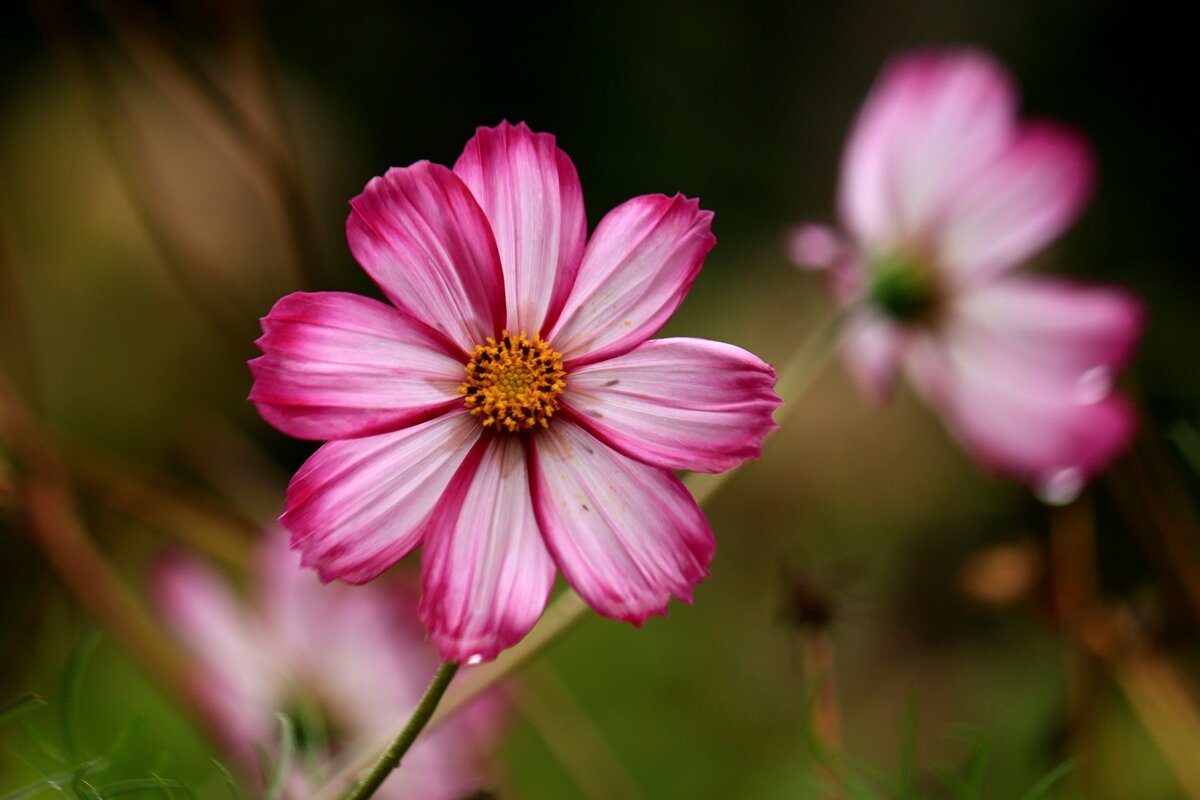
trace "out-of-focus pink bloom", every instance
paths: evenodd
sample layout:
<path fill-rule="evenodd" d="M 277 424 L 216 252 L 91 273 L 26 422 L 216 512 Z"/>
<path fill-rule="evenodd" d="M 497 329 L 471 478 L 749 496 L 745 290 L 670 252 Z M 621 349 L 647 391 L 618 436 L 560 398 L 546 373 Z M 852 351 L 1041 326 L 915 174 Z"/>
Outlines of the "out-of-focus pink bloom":
<path fill-rule="evenodd" d="M 836 299 L 845 310 L 843 352 L 854 379 L 869 396 L 887 397 L 902 370 L 925 400 L 937 408 L 956 437 L 985 467 L 1031 484 L 1048 501 L 1066 502 L 1127 444 L 1135 425 L 1135 413 L 1126 399 L 1112 391 L 1113 379 L 1129 358 L 1141 328 L 1141 306 L 1125 292 L 1043 277 L 1013 275 L 1012 271 L 1057 237 L 1078 216 L 1090 193 L 1094 172 L 1086 141 L 1053 123 L 1018 120 L 1017 93 L 1008 74 L 986 55 L 968 51 L 920 53 L 903 57 L 886 68 L 861 111 L 847 144 L 842 165 L 838 213 L 849 240 L 821 225 L 803 225 L 794 232 L 790 250 L 796 263 L 829 272 Z"/>
<path fill-rule="evenodd" d="M 278 752 L 279 713 L 287 714 L 297 727 L 300 754 L 288 784 L 288 797 L 309 797 L 331 758 L 347 745 L 395 733 L 409 718 L 436 667 L 438 654 L 423 640 L 414 598 L 397 586 L 381 584 L 360 589 L 324 585 L 310 572 L 299 569 L 298 557 L 288 550 L 286 535 L 281 531 L 266 538 L 253 582 L 254 597 L 244 602 L 214 570 L 190 557 L 171 553 L 160 561 L 154 575 L 154 594 L 168 623 L 193 660 L 194 692 L 231 757 L 249 773 L 258 772 L 262 758 Z M 482 757 L 498 734 L 502 711 L 493 697 L 486 697 L 423 736 L 406 756 L 403 767 L 382 786 L 380 797 L 452 799 L 482 787 Z"/>
<path fill-rule="evenodd" d="M 739 347 L 686 337 L 649 341 L 681 303 L 712 245 L 711 214 L 683 196 L 639 196 L 608 212 L 587 241 L 583 199 L 576 169 L 552 136 L 505 123 L 478 131 L 452 169 L 422 161 L 372 180 L 352 203 L 347 227 L 350 250 L 392 304 L 343 293 L 292 294 L 279 301 L 263 321 L 262 356 L 250 363 L 256 381 L 250 397 L 266 420 L 293 436 L 329 441 L 302 466 L 289 487 L 283 523 L 292 533 L 292 546 L 326 579 L 366 582 L 423 543 L 421 615 L 445 658 L 489 659 L 524 636 L 544 609 L 557 569 L 599 613 L 636 623 L 666 611 L 670 596 L 690 602 L 694 586 L 707 574 L 715 543 L 705 517 L 671 469 L 720 472 L 758 454 L 778 404 L 771 367 Z"/>

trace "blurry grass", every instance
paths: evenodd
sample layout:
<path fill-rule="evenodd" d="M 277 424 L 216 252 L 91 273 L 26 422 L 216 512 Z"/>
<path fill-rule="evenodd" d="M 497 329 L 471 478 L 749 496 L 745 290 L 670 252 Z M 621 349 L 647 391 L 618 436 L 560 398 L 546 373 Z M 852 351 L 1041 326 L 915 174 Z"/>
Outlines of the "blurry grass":
<path fill-rule="evenodd" d="M 78 637 L 65 663 L 41 664 L 39 682 L 45 686 L 38 695 L 27 694 L 2 706 L 0 717 L 0 800 L 14 800 L 53 794 L 85 800 L 100 800 L 111 797 L 214 797 L 229 771 L 211 759 L 206 744 L 115 647 L 110 646 L 96 629 L 87 629 Z M 40 655 L 31 651 L 31 666 L 39 666 Z M 227 789 L 220 796 L 233 796 Z"/>

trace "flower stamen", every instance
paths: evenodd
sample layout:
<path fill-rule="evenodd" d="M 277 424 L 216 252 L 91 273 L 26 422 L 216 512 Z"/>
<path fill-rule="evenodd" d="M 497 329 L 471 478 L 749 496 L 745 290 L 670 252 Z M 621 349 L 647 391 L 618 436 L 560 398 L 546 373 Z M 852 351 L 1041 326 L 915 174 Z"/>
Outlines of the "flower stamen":
<path fill-rule="evenodd" d="M 476 346 L 470 360 L 466 365 L 467 378 L 458 390 L 471 414 L 477 417 L 485 428 L 513 432 L 529 430 L 537 426 L 547 428 L 550 419 L 559 408 L 559 399 L 566 386 L 562 356 L 536 334 L 531 340 L 524 332 L 516 336 L 510 335 L 506 329 L 498 339 L 488 337 L 485 344 Z"/>

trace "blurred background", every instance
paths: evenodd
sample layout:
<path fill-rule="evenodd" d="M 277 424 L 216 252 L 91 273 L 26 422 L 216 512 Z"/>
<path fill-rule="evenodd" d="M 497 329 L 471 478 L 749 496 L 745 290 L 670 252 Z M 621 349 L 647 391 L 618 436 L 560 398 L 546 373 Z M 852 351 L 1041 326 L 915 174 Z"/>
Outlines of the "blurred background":
<path fill-rule="evenodd" d="M 879 68 L 893 54 L 918 46 L 975 45 L 995 53 L 1021 84 L 1025 114 L 1056 118 L 1086 131 L 1097 151 L 1101 180 L 1091 209 L 1036 267 L 1131 288 L 1146 301 L 1149 327 L 1126 386 L 1143 408 L 1142 432 L 1132 451 L 1073 505 L 1048 509 L 1020 487 L 984 477 L 910 393 L 883 409 L 857 398 L 840 364 L 831 362 L 756 462 L 745 466 L 706 507 L 720 544 L 711 576 L 687 605 L 638 629 L 591 615 L 509 687 L 514 709 L 487 786 L 498 798 L 827 798 L 829 771 L 882 781 L 877 797 L 954 797 L 938 774 L 968 775 L 986 749 L 982 798 L 1015 798 L 1068 761 L 1073 768 L 1045 796 L 1067 798 L 1200 798 L 1200 370 L 1194 352 L 1200 295 L 1194 247 L 1200 179 L 1190 85 L 1194 46 L 1184 26 L 1132 4 L 1075 0 L 730 3 L 457 4 L 272 2 L 37 2 L 0 5 L 0 620 L 0 705 L 31 691 L 47 703 L 0 727 L 0 796 L 37 781 L 66 735 L 86 752 L 128 738 L 114 776 L 169 775 L 202 797 L 231 795 L 208 735 L 112 631 L 99 640 L 84 671 L 70 667 L 82 636 L 102 625 L 73 587 L 100 558 L 146 615 L 123 635 L 155 640 L 162 624 L 145 591 L 148 565 L 168 545 L 201 553 L 239 582 L 259 528 L 280 512 L 286 480 L 315 446 L 276 434 L 245 400 L 259 319 L 282 294 L 301 288 L 376 293 L 344 245 L 346 204 L 374 174 L 421 159 L 452 165 L 476 127 L 507 119 L 554 133 L 579 170 L 591 223 L 634 194 L 682 191 L 716 212 L 717 246 L 668 333 L 726 340 L 782 362 L 828 310 L 821 285 L 786 262 L 784 234 L 798 220 L 831 220 L 842 141 Z M 33 475 L 50 511 L 33 509 L 21 483 Z M 415 557 L 397 567 L 399 581 L 416 573 Z"/>

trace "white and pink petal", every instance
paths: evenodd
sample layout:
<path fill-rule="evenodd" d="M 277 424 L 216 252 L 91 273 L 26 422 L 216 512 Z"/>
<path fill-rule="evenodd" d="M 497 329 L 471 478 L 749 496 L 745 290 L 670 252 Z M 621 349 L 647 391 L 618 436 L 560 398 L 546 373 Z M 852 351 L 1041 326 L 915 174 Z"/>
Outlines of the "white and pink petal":
<path fill-rule="evenodd" d="M 444 166 L 422 161 L 405 168 L 392 168 L 383 176 L 371 179 L 360 195 L 351 200 L 352 212 L 347 221 L 347 241 L 357 261 L 397 308 L 441 334 L 449 346 L 465 353 L 503 328 L 506 318 L 503 277 L 494 236 L 482 209 L 461 179 Z"/>
<path fill-rule="evenodd" d="M 420 544 L 424 525 L 448 484 L 480 435 L 480 424 L 463 409 L 400 431 L 325 444 L 302 466 L 288 487 L 286 512 L 279 520 L 291 533 L 291 546 L 302 553 L 302 564 L 316 568 L 324 581 L 338 579 L 353 583 L 365 583 L 375 577 Z"/>
<path fill-rule="evenodd" d="M 847 316 L 842 324 L 840 349 L 851 377 L 861 393 L 871 400 L 879 402 L 889 399 L 894 392 L 902 365 L 906 341 L 909 335 L 903 327 L 880 313 L 867 308 L 857 310 Z"/>
<path fill-rule="evenodd" d="M 1038 364 L 1041 369 L 1059 375 L 1063 384 L 1076 386 L 1083 397 L 1103 392 L 1129 360 L 1143 329 L 1144 311 L 1139 300 L 1127 291 L 1112 287 L 1082 284 L 1066 279 L 1041 276 L 1010 276 L 957 297 L 954 304 L 958 335 L 979 344 L 998 343 L 1015 357 Z"/>
<path fill-rule="evenodd" d="M 275 706 L 283 687 L 283 676 L 270 657 L 270 643 L 254 615 L 243 608 L 228 583 L 211 568 L 190 557 L 169 552 L 157 561 L 152 577 L 152 592 L 156 603 L 167 624 L 189 655 L 191 689 L 223 743 L 247 766 L 253 766 L 258 748 L 268 744 L 276 732 Z"/>
<path fill-rule="evenodd" d="M 1090 147 L 1084 138 L 1070 130 L 1050 123 L 1028 123 L 1014 129 L 1011 141 L 1002 152 L 976 172 L 968 183 L 954 192 L 931 238 L 940 263 L 958 285 L 979 286 L 1007 271 L 1022 264 L 1064 232 L 1076 219 L 1090 197 L 1094 176 Z"/>
<path fill-rule="evenodd" d="M 265 354 L 249 363 L 255 381 L 250 396 L 263 418 L 285 433 L 299 438 L 324 440 L 360 437 L 398 429 L 442 413 L 460 400 L 457 389 L 465 377 L 462 361 L 448 354 L 432 332 L 391 306 L 365 297 L 341 292 L 294 293 L 279 300 L 262 321 L 264 334 L 256 342 Z"/>
<path fill-rule="evenodd" d="M 493 230 L 504 274 L 507 303 L 507 329 L 513 332 L 546 333 L 556 320 L 573 285 L 584 250 L 586 235 L 586 219 L 582 192 L 575 166 L 549 133 L 533 133 L 523 122 L 515 126 L 505 122 L 494 128 L 479 128 L 454 166 L 454 172 L 464 181 L 482 208 Z"/>
<path fill-rule="evenodd" d="M 554 581 L 555 566 L 543 542 L 532 505 L 523 437 L 501 434 L 481 438 L 446 491 L 428 525 L 422 557 L 422 596 L 420 614 L 443 658 L 461 661 L 488 660 L 524 637 L 542 613 Z"/>
<path fill-rule="evenodd" d="M 888 65 L 872 90 L 854 126 L 843 156 L 839 203 L 843 223 L 868 250 L 887 252 L 905 244 L 920 243 L 936 228 L 948 203 L 961 188 L 969 186 L 978 171 L 1001 154 L 1011 138 L 1016 108 L 1016 91 L 1007 72 L 987 55 L 973 51 L 912 53 Z"/>
<path fill-rule="evenodd" d="M 1025 482 L 1047 498 L 1061 503 L 1072 498 L 1090 478 L 1102 471 L 1128 445 L 1136 426 L 1136 414 L 1131 404 L 1117 393 L 1083 391 L 1074 372 L 1062 373 L 1052 364 L 1039 364 L 1000 343 L 965 339 L 949 343 L 922 336 L 914 340 L 908 352 L 909 373 L 919 392 L 940 411 L 948 427 L 977 461 L 990 470 Z"/>
<path fill-rule="evenodd" d="M 537 436 L 530 450 L 534 507 L 546 545 L 566 580 L 592 608 L 604 615 L 639 624 L 651 615 L 665 615 L 671 597 L 691 603 L 694 588 L 707 574 L 716 545 L 708 522 L 685 487 L 670 472 L 638 462 L 617 452 L 568 419 L 557 419 L 552 427 Z"/>
<path fill-rule="evenodd" d="M 573 370 L 563 399 L 565 404 L 595 436 L 626 455 L 657 467 L 719 473 L 760 454 L 764 437 L 777 426 L 771 415 L 781 402 L 773 390 L 776 374 L 770 365 L 737 346 L 699 339 L 663 339 L 647 341 L 623 355 Z"/>
<path fill-rule="evenodd" d="M 717 241 L 711 232 L 712 212 L 700 210 L 698 201 L 679 196 L 647 195 L 632 199 L 612 210 L 600 222 L 587 245 L 577 279 L 560 318 L 548 338 L 556 349 L 577 366 L 617 356 L 635 347 L 657 332 L 677 309 L 698 274 L 704 258 Z"/>

